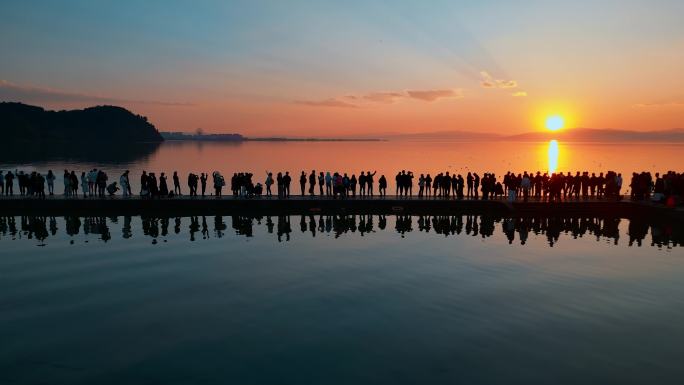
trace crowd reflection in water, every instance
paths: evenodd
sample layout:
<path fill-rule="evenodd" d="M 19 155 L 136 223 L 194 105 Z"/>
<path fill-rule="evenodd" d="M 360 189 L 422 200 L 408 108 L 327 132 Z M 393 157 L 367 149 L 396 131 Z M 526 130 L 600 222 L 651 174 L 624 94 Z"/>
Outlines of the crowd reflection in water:
<path fill-rule="evenodd" d="M 591 235 L 598 240 L 610 240 L 612 244 L 619 245 L 621 225 L 626 220 L 628 246 L 648 244 L 658 247 L 676 247 L 684 245 L 684 227 L 668 222 L 650 222 L 639 218 L 625 219 L 609 217 L 504 217 L 486 214 L 480 215 L 422 215 L 418 216 L 400 215 L 311 215 L 246 216 L 240 215 L 229 216 L 153 217 L 148 216 L 134 217 L 86 217 L 68 216 L 59 220 L 55 217 L 36 216 L 0 217 L 0 240 L 36 239 L 44 247 L 46 238 L 57 236 L 59 226 L 71 238 L 69 242 L 74 243 L 78 235 L 84 235 L 87 243 L 91 234 L 104 243 L 112 239 L 111 227 L 120 227 L 122 239 L 134 238 L 140 229 L 143 235 L 152 239 L 152 243 L 165 242 L 171 233 L 178 235 L 187 232 L 191 242 L 199 239 L 222 238 L 226 236 L 229 222 L 235 235 L 253 238 L 256 227 L 265 227 L 267 234 L 275 234 L 278 242 L 291 241 L 293 231 L 292 221 L 299 222 L 299 232 L 314 237 L 323 235 L 337 238 L 351 234 L 363 236 L 388 229 L 388 219 L 394 219 L 394 231 L 403 238 L 413 231 L 449 236 L 492 237 L 498 232 L 506 236 L 509 244 L 517 243 L 525 245 L 530 237 L 544 236 L 548 245 L 552 247 L 565 235 L 575 238 Z"/>

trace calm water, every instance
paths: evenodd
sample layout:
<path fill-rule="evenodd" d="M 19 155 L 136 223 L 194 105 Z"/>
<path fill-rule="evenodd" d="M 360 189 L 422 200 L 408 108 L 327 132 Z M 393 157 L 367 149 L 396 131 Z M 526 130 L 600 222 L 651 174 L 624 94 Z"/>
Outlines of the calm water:
<path fill-rule="evenodd" d="M 672 223 L 612 218 L 507 218 L 483 216 L 414 217 L 404 216 L 211 216 L 159 218 L 145 217 L 0 217 L 0 384 L 428 384 L 437 383 L 502 384 L 560 383 L 679 384 L 684 373 L 680 360 L 684 352 L 684 227 Z"/>
<path fill-rule="evenodd" d="M 23 149 L 7 149 L 0 153 L 0 170 L 20 168 L 45 172 L 50 168 L 54 171 L 66 169 L 81 171 L 96 168 L 106 170 L 111 178 L 117 178 L 125 169 L 130 169 L 134 176 L 131 180 L 136 190 L 141 170 L 170 174 L 177 170 L 184 179 L 190 171 L 211 174 L 215 169 L 226 175 L 242 171 L 255 173 L 256 181 L 263 181 L 266 171 L 289 171 L 296 176 L 303 170 L 336 171 L 359 174 L 361 170 L 371 170 L 387 176 L 392 191 L 396 172 L 402 169 L 413 170 L 416 174 L 445 172 L 465 174 L 469 171 L 494 172 L 500 176 L 509 171 L 556 171 L 571 172 L 588 170 L 597 172 L 611 170 L 625 174 L 635 171 L 663 172 L 669 170 L 684 170 L 684 144 L 606 143 L 570 143 L 548 142 L 538 143 L 423 141 L 390 141 L 386 142 L 270 142 L 212 143 L 166 142 L 159 146 L 146 146 L 132 145 L 126 148 L 106 149 L 92 148 L 86 145 L 77 148 Z"/>
<path fill-rule="evenodd" d="M 684 374 L 680 361 L 684 349 L 684 225 L 613 218 L 505 218 L 485 216 L 414 217 L 404 216 L 143 217 L 4 217 L 0 216 L 0 384 L 363 384 L 434 383 L 501 384 L 562 383 L 679 384 Z M 251 171 L 260 179 L 266 171 L 332 170 L 353 173 L 370 169 L 389 176 L 391 192 L 394 172 L 406 168 L 418 173 L 521 170 L 564 171 L 612 169 L 618 171 L 684 169 L 683 145 L 642 144 L 402 142 L 356 143 L 172 143 L 116 149 L 5 149 L 0 155 L 0 169 L 83 170 L 98 167 L 116 178 L 124 169 L 173 173 Z"/>

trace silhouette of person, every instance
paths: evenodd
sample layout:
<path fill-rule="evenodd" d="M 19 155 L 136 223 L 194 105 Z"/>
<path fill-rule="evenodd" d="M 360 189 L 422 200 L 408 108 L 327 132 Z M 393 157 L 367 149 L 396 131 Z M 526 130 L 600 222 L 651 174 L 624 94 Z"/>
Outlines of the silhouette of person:
<path fill-rule="evenodd" d="M 382 197 L 386 196 L 387 182 L 387 181 L 384 175 L 381 175 L 380 179 L 379 177 L 379 193 Z M 370 190 L 372 193 L 372 188 Z"/>
<path fill-rule="evenodd" d="M 284 176 L 283 177 L 283 193 L 284 197 L 289 198 L 290 194 L 291 175 L 290 177 L 289 172 L 290 171 L 286 171 Z"/>
<path fill-rule="evenodd" d="M 308 191 L 310 196 L 314 196 L 316 183 L 316 177 L 315 170 L 312 170 L 310 175 L 309 176 L 309 191 Z"/>
<path fill-rule="evenodd" d="M 174 171 L 173 177 L 174 189 L 174 193 L 177 195 L 181 195 L 181 191 L 180 182 L 177 171 Z"/>
<path fill-rule="evenodd" d="M 376 175 L 377 171 L 376 171 L 372 173 L 369 171 L 367 171 L 366 178 L 368 194 L 372 197 L 373 195 L 373 183 L 374 185 L 373 177 Z"/>
<path fill-rule="evenodd" d="M 203 198 L 205 195 L 207 180 L 208 178 L 206 174 L 205 173 L 201 173 L 200 179 L 201 183 L 201 192 Z"/>
<path fill-rule="evenodd" d="M 302 171 L 300 176 L 299 183 L 300 183 L 301 195 L 302 197 L 306 195 L 305 194 L 307 178 L 305 171 Z"/>

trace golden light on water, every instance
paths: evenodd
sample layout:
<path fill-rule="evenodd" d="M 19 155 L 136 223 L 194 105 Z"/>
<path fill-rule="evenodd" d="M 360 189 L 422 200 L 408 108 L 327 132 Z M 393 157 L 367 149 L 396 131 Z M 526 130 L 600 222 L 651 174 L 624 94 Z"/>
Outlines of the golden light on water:
<path fill-rule="evenodd" d="M 558 167 L 559 155 L 559 146 L 557 140 L 551 140 L 548 145 L 548 170 L 549 174 L 557 172 Z"/>

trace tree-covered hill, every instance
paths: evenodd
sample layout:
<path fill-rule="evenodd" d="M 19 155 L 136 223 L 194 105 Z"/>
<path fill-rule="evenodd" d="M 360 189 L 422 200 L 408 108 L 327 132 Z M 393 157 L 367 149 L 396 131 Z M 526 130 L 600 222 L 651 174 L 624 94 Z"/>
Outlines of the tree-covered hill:
<path fill-rule="evenodd" d="M 105 144 L 112 144 L 150 142 L 162 142 L 163 138 L 155 127 L 148 121 L 146 117 L 134 114 L 124 108 L 115 106 L 99 106 L 76 110 L 51 111 L 35 106 L 12 102 L 1 102 L 0 107 L 0 134 L 4 143 L 33 143 L 41 146 L 64 143 L 81 143 L 85 145 L 100 143 Z"/>

